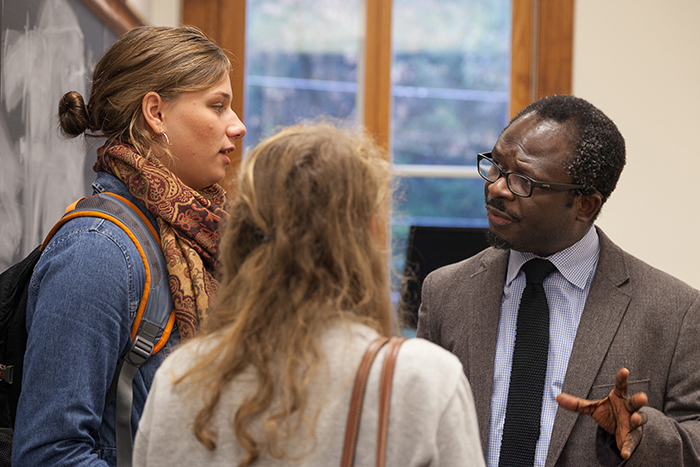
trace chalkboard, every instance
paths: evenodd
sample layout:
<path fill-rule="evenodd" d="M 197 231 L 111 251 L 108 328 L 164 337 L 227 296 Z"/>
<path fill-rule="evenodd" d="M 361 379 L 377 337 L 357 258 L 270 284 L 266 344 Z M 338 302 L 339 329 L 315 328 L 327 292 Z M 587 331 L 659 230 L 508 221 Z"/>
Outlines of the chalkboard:
<path fill-rule="evenodd" d="M 66 206 L 81 197 L 91 193 L 90 185 L 95 176 L 92 170 L 96 148 L 101 142 L 82 138 L 68 139 L 62 136 L 58 128 L 57 109 L 60 97 L 66 92 L 73 90 L 80 92 L 87 101 L 91 74 L 95 63 L 118 36 L 102 22 L 79 0 L 4 0 L 0 5 L 1 48 L 0 69 L 0 272 L 21 258 L 40 243 L 51 227 L 63 213 Z"/>

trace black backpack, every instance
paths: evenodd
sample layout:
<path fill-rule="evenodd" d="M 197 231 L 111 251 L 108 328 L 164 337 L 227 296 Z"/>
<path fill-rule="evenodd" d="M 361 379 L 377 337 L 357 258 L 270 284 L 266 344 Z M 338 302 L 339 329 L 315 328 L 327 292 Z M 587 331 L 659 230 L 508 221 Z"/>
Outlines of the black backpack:
<path fill-rule="evenodd" d="M 166 266 L 155 230 L 148 220 L 135 205 L 121 196 L 111 193 L 102 193 L 78 201 L 67 208 L 64 215 L 49 233 L 43 243 L 22 260 L 0 274 L 0 467 L 10 466 L 13 430 L 21 387 L 24 355 L 27 344 L 26 315 L 29 282 L 42 251 L 59 228 L 68 221 L 77 217 L 99 217 L 109 220 L 124 230 L 132 240 L 140 253 L 146 270 L 146 284 L 132 329 L 132 345 L 115 370 L 113 381 L 105 401 L 105 408 L 116 396 L 116 425 L 117 461 L 119 466 L 131 466 L 131 424 L 132 384 L 134 376 L 140 365 L 163 347 L 169 336 L 174 324 L 174 313 Z"/>

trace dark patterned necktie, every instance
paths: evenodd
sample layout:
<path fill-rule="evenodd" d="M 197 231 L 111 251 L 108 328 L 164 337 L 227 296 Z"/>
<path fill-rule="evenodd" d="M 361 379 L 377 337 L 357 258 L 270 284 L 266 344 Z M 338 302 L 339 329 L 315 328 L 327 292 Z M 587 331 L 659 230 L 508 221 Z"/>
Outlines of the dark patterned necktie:
<path fill-rule="evenodd" d="M 542 282 L 556 267 L 549 261 L 536 258 L 524 264 L 522 268 L 526 275 L 526 285 L 521 298 L 517 320 L 516 335 L 507 405 L 499 461 L 499 467 L 533 466 L 536 445 L 540 435 L 540 422 L 549 344 L 549 310 Z"/>

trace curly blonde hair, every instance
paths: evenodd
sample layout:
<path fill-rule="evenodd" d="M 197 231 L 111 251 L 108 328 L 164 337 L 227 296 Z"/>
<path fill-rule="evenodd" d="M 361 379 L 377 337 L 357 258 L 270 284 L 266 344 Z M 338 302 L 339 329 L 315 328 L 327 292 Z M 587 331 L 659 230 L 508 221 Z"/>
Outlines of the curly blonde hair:
<path fill-rule="evenodd" d="M 176 384 L 186 380 L 197 393 L 204 393 L 205 404 L 195 417 L 194 435 L 209 450 L 216 449 L 216 434 L 210 425 L 224 387 L 245 370 L 253 368 L 258 387 L 237 409 L 232 420 L 237 439 L 247 453 L 240 466 L 250 466 L 260 457 L 262 444 L 274 458 L 288 458 L 283 441 L 303 423 L 315 438 L 314 417 L 304 417 L 308 386 L 322 357 L 319 342 L 324 326 L 335 319 L 364 323 L 383 335 L 391 335 L 393 325 L 385 247 L 376 230 L 387 221 L 390 172 L 385 153 L 364 133 L 324 123 L 310 126 L 300 125 L 287 128 L 261 143 L 243 165 L 239 175 L 239 189 L 222 243 L 223 277 L 215 306 L 199 339 L 216 332 L 217 338 L 196 356 L 197 362 Z M 254 439 L 249 428 L 255 419 L 263 419 L 266 440 Z M 279 409 L 272 410 L 273 395 L 280 400 Z"/>

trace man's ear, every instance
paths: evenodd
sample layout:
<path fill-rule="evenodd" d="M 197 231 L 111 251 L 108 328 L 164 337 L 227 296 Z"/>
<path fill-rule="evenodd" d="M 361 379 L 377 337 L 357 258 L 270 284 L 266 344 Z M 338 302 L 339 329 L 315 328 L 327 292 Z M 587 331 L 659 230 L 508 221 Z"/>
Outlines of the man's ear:
<path fill-rule="evenodd" d="M 578 202 L 577 203 L 578 208 L 577 219 L 583 222 L 589 222 L 596 214 L 600 209 L 602 205 L 602 197 L 598 192 L 588 195 L 582 195 L 577 197 Z"/>
<path fill-rule="evenodd" d="M 164 101 L 158 93 L 151 91 L 144 96 L 142 100 L 142 113 L 148 126 L 156 134 L 164 133 L 162 113 L 164 106 Z"/>

